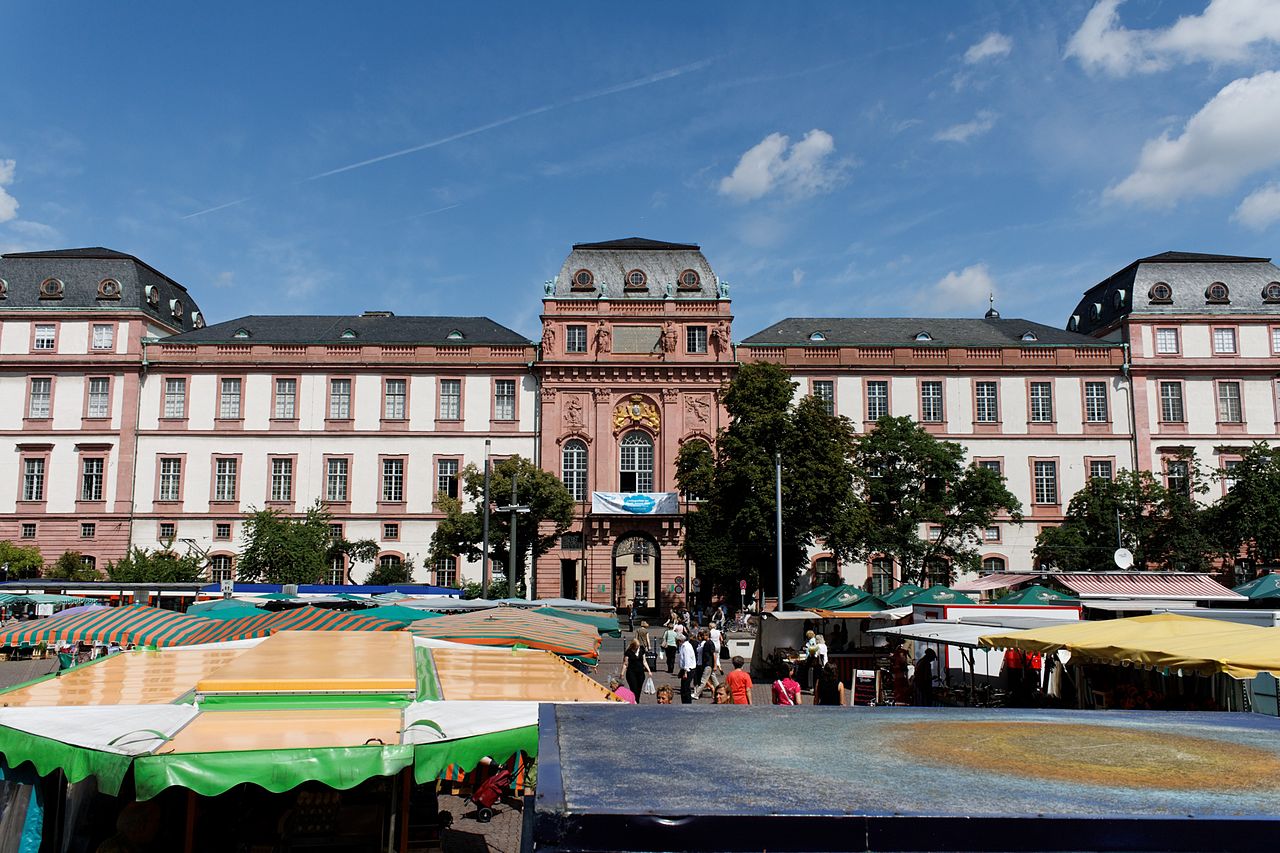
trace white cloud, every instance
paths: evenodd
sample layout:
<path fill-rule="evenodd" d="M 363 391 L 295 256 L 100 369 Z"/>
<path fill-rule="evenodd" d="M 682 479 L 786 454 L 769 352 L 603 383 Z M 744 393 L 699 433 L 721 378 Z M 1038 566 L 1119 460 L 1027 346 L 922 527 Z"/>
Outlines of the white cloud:
<path fill-rule="evenodd" d="M 969 64 L 974 64 L 1008 55 L 1012 49 L 1012 40 L 1007 36 L 997 32 L 993 32 L 988 34 L 980 41 L 968 48 L 964 55 L 964 61 Z"/>
<path fill-rule="evenodd" d="M 803 268 L 793 268 L 791 275 L 793 287 L 799 287 L 803 282 L 806 276 L 806 272 Z"/>
<path fill-rule="evenodd" d="M 2 188 L 11 184 L 14 178 L 16 162 L 10 159 L 2 159 L 0 163 L 0 223 L 7 222 L 16 218 L 19 205 L 17 200 Z"/>
<path fill-rule="evenodd" d="M 1077 59 L 1087 71 L 1102 71 L 1116 76 L 1159 71 L 1177 62 L 1207 61 L 1217 63 L 1248 61 L 1256 44 L 1280 42 L 1280 4 L 1272 0 L 1212 0 L 1201 14 L 1181 17 L 1169 27 L 1160 29 L 1130 30 L 1119 23 L 1118 9 L 1123 0 L 1099 0 L 1087 14 L 1081 26 L 1068 43 L 1066 55 Z"/>
<path fill-rule="evenodd" d="M 1280 183 L 1270 183 L 1253 192 L 1242 201 L 1233 215 L 1232 219 L 1250 228 L 1261 231 L 1280 220 Z"/>
<path fill-rule="evenodd" d="M 1280 72 L 1270 71 L 1229 83 L 1186 123 L 1179 136 L 1173 137 L 1168 131 L 1146 142 L 1133 173 L 1107 190 L 1107 196 L 1124 201 L 1168 205 L 1185 196 L 1222 194 L 1231 190 L 1247 177 L 1280 163 L 1280 146 L 1275 142 L 1280 136 Z"/>
<path fill-rule="evenodd" d="M 831 160 L 835 150 L 834 138 L 824 130 L 814 129 L 792 145 L 788 136 L 773 132 L 742 155 L 732 174 L 721 179 L 719 193 L 743 202 L 760 198 L 772 192 L 780 192 L 793 198 L 806 198 L 831 190 L 841 182 L 849 165 L 847 161 Z"/>
<path fill-rule="evenodd" d="M 981 306 L 987 304 L 988 297 L 996 292 L 995 282 L 986 263 L 979 263 L 966 267 L 959 271 L 950 271 L 926 292 L 924 301 L 934 310 L 947 311 L 965 309 L 977 310 Z"/>
<path fill-rule="evenodd" d="M 997 116 L 994 112 L 983 110 L 971 121 L 951 126 L 935 134 L 934 139 L 940 141 L 963 143 L 989 132 L 996 122 Z"/>

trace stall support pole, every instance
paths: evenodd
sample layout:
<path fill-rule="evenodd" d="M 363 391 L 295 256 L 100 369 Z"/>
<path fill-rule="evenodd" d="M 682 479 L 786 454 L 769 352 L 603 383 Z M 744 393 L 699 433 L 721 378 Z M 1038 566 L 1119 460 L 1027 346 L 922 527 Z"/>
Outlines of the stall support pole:
<path fill-rule="evenodd" d="M 187 789 L 185 821 L 184 848 L 185 853 L 192 853 L 195 849 L 195 840 L 197 796 L 194 790 Z"/>
<path fill-rule="evenodd" d="M 398 841 L 397 848 L 400 853 L 407 853 L 409 841 L 409 823 L 411 799 L 411 787 L 414 781 L 412 768 L 407 767 L 399 773 L 400 787 L 400 810 L 397 839 Z"/>

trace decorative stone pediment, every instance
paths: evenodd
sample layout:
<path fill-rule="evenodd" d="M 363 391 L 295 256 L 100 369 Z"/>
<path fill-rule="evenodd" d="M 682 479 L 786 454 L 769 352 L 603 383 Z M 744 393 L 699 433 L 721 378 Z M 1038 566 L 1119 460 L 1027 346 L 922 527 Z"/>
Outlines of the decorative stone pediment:
<path fill-rule="evenodd" d="M 645 426 L 655 434 L 660 431 L 661 419 L 658 409 L 643 396 L 638 394 L 631 396 L 617 405 L 614 410 L 613 421 L 613 430 L 615 435 L 633 426 Z"/>

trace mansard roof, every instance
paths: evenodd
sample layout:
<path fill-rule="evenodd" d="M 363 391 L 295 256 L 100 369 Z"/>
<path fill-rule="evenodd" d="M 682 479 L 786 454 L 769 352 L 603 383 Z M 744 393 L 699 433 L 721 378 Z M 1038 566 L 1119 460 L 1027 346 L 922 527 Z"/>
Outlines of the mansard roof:
<path fill-rule="evenodd" d="M 578 243 L 573 245 L 573 250 L 625 250 L 648 251 L 700 251 L 700 246 L 693 244 L 667 242 L 638 237 L 631 237 L 615 240 L 591 243 Z"/>
<path fill-rule="evenodd" d="M 1023 319 L 907 318 L 787 318 L 743 340 L 742 345 L 775 346 L 821 346 L 825 345 L 892 346 L 1032 347 L 1037 346 L 1091 346 L 1108 345 L 1096 339 Z"/>
<path fill-rule="evenodd" d="M 197 304 L 183 285 L 133 255 L 103 247 L 85 247 L 68 249 L 10 253 L 0 256 L 0 278 L 4 283 L 0 310 L 81 311 L 91 309 L 140 311 L 156 322 L 177 331 L 193 329 L 203 321 Z M 42 294 L 41 285 L 52 279 L 62 284 L 58 295 Z M 104 290 L 101 286 L 107 279 L 119 283 L 118 289 Z"/>
<path fill-rule="evenodd" d="M 720 282 L 697 244 L 667 242 L 635 237 L 604 242 L 575 244 L 555 279 L 550 283 L 547 295 L 559 298 L 654 299 L 721 299 Z"/>
<path fill-rule="evenodd" d="M 397 316 L 389 312 L 374 312 L 370 314 L 351 316 L 303 315 L 252 315 L 216 324 L 165 339 L 163 343 L 191 344 L 212 343 L 333 344 L 416 344 L 528 346 L 531 342 L 522 335 L 485 317 L 415 316 Z"/>

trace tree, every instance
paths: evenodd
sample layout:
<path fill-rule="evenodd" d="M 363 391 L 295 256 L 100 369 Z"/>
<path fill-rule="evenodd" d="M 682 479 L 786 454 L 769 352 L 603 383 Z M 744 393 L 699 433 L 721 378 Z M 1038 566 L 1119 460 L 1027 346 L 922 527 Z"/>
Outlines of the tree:
<path fill-rule="evenodd" d="M 1020 501 L 1008 490 L 1002 476 L 989 468 L 966 464 L 964 447 L 954 442 L 940 441 L 908 417 L 882 417 L 870 431 L 858 438 L 853 456 L 854 477 L 860 504 L 847 519 L 848 535 L 856 544 L 857 556 L 866 561 L 879 554 L 893 558 L 903 582 L 920 580 L 929 566 L 945 567 L 949 575 L 960 569 L 978 569 L 983 532 L 1003 512 L 1017 525 L 1022 521 Z"/>
<path fill-rule="evenodd" d="M 1234 468 L 1217 472 L 1217 478 L 1228 483 L 1228 491 L 1208 513 L 1208 528 L 1214 532 L 1215 543 L 1222 554 L 1233 562 L 1243 557 L 1253 561 L 1254 565 L 1274 565 L 1280 561 L 1280 449 L 1263 442 L 1256 445 L 1247 452 Z"/>
<path fill-rule="evenodd" d="M 414 562 L 412 558 L 407 557 L 402 560 L 380 563 L 371 570 L 364 583 L 368 585 L 383 586 L 412 583 L 413 578 Z"/>
<path fill-rule="evenodd" d="M 535 561 L 553 547 L 573 521 L 574 500 L 559 478 L 519 455 L 500 460 L 491 467 L 490 501 L 495 510 L 491 512 L 489 525 L 490 559 L 495 566 L 505 567 L 508 563 L 511 513 L 496 512 L 496 507 L 509 504 L 513 478 L 517 484 L 519 505 L 528 506 L 530 511 L 519 515 L 516 529 L 518 549 L 515 586 L 520 590 L 528 555 Z M 463 491 L 471 508 L 466 508 L 460 500 L 442 496 L 437 503 L 446 516 L 438 523 L 431 542 L 431 558 L 433 562 L 461 555 L 471 562 L 482 558 L 484 477 L 482 470 L 470 463 L 462 472 Z"/>
<path fill-rule="evenodd" d="M 1187 490 L 1169 490 L 1148 471 L 1119 470 L 1114 479 L 1092 478 L 1070 500 L 1061 525 L 1041 530 L 1033 553 L 1042 565 L 1066 571 L 1096 571 L 1114 568 L 1113 555 L 1121 543 L 1134 554 L 1135 567 L 1206 571 L 1214 547 L 1207 534 L 1206 513 L 1193 496 L 1205 492 L 1204 478 L 1192 459 L 1188 461 Z"/>
<path fill-rule="evenodd" d="M 126 556 L 117 562 L 106 564 L 106 574 L 110 581 L 125 583 L 195 583 L 206 579 L 204 556 L 193 550 L 182 557 L 168 550 L 149 551 L 135 546 Z"/>
<path fill-rule="evenodd" d="M 74 551 L 66 550 L 58 559 L 48 572 L 49 578 L 76 581 L 96 581 L 102 579 L 97 570 L 86 565 L 82 553 Z"/>
<path fill-rule="evenodd" d="M 371 561 L 377 556 L 378 544 L 371 540 L 350 541 L 333 535 L 331 527 L 332 517 L 323 504 L 318 500 L 300 519 L 289 518 L 273 509 L 258 510 L 247 514 L 244 529 L 246 544 L 238 559 L 237 572 L 242 580 L 284 584 L 309 584 L 321 582 L 333 561 L 341 556 L 355 562 Z"/>
<path fill-rule="evenodd" d="M 0 567 L 7 567 L 7 579 L 22 579 L 39 577 L 43 569 L 44 563 L 42 555 L 37 547 L 21 547 L 9 540 L 0 540 Z"/>
<path fill-rule="evenodd" d="M 796 385 L 779 366 L 765 363 L 744 364 L 724 391 L 724 403 L 731 422 L 717 437 L 714 451 L 699 441 L 684 445 L 677 458 L 677 481 L 682 492 L 704 500 L 686 519 L 684 555 L 697 563 L 699 576 L 725 591 L 746 579 L 748 585 L 776 595 L 775 454 L 782 454 L 782 544 L 785 584 L 806 565 L 808 548 L 820 540 L 842 559 L 852 555 L 846 520 L 853 501 L 850 456 L 854 434 L 849 420 L 828 413 L 824 401 L 808 396 L 795 403 Z"/>

